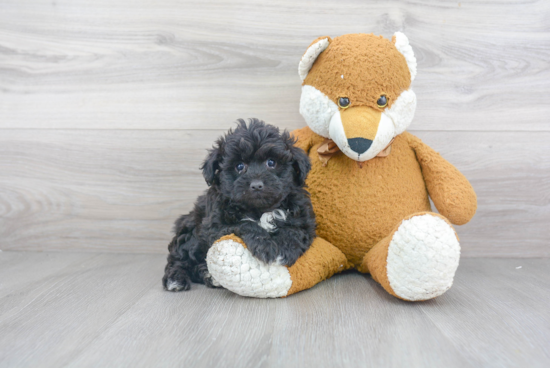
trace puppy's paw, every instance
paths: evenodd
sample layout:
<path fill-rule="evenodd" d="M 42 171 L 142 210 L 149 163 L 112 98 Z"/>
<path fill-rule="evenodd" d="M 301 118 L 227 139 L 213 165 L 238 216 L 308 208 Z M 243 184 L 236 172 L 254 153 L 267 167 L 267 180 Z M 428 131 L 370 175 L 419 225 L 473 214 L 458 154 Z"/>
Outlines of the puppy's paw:
<path fill-rule="evenodd" d="M 205 285 L 208 287 L 213 288 L 223 288 L 223 287 L 209 272 L 204 278 L 203 280 Z"/>
<path fill-rule="evenodd" d="M 197 282 L 205 284 L 207 287 L 214 288 L 220 288 L 222 287 L 220 283 L 212 276 L 208 270 L 207 264 L 203 263 L 196 266 L 195 271 L 198 278 Z"/>
<path fill-rule="evenodd" d="M 190 285 L 188 284 L 182 284 L 177 281 L 172 279 L 168 279 L 166 283 L 165 289 L 168 291 L 176 292 L 190 289 Z"/>
<path fill-rule="evenodd" d="M 262 262 L 266 264 L 276 263 L 279 256 L 279 250 L 277 245 L 272 239 L 270 235 L 263 233 L 250 232 L 242 235 L 243 236 L 236 235 L 239 241 L 243 241 L 246 247 L 253 257 Z"/>
<path fill-rule="evenodd" d="M 173 292 L 184 291 L 188 291 L 191 287 L 191 281 L 188 275 L 183 271 L 174 269 L 167 272 L 163 278 L 163 285 L 165 290 Z"/>
<path fill-rule="evenodd" d="M 292 252 L 286 252 L 282 254 L 281 254 L 275 259 L 275 263 L 282 266 L 291 267 L 298 259 L 304 252 L 303 251 L 297 252 L 299 251 L 294 251 Z"/>
<path fill-rule="evenodd" d="M 211 275 L 225 288 L 239 295 L 260 298 L 274 298 L 286 296 L 292 285 L 292 281 L 287 267 L 279 265 L 275 263 L 267 264 L 255 258 L 240 239 L 231 235 L 222 238 L 213 245 L 209 250 L 207 256 L 207 265 Z"/>

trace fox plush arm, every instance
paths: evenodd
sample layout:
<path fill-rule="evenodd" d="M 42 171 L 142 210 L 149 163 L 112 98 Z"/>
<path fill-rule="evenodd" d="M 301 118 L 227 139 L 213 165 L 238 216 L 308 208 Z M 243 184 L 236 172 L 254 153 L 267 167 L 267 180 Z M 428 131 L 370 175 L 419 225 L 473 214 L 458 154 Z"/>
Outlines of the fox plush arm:
<path fill-rule="evenodd" d="M 408 135 L 409 145 L 415 152 L 417 159 L 420 164 L 428 192 L 439 212 L 450 220 L 450 222 L 456 225 L 463 225 L 470 221 L 477 209 L 477 198 L 473 188 L 469 182 L 462 173 L 430 147 L 425 144 L 418 138 L 409 133 L 403 133 Z"/>

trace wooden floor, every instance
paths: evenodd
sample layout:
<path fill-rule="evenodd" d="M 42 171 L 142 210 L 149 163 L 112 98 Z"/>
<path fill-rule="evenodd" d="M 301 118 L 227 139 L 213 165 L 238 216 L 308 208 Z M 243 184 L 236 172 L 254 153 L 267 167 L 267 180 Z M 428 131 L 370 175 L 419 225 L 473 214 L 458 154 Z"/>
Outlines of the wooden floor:
<path fill-rule="evenodd" d="M 285 299 L 267 300 L 243 298 L 224 290 L 214 290 L 196 285 L 190 292 L 170 293 L 162 290 L 160 280 L 164 263 L 164 255 L 80 253 L 44 253 L 0 251 L 0 367 L 295 367 L 397 367 L 550 367 L 550 259 L 462 259 L 453 288 L 442 297 L 423 303 L 407 303 L 391 297 L 369 277 L 353 272 L 337 276 L 309 290 Z"/>

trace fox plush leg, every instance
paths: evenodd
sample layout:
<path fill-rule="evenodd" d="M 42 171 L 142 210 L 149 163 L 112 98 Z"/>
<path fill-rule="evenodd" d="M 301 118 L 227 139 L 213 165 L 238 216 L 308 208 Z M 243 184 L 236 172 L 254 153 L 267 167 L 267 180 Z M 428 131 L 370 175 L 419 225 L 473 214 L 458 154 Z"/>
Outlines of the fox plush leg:
<path fill-rule="evenodd" d="M 234 235 L 230 235 L 220 238 L 209 250 L 207 256 L 207 263 L 210 274 L 220 284 L 227 289 L 239 295 L 260 298 L 271 298 L 284 297 L 309 288 L 339 272 L 346 270 L 350 267 L 343 253 L 331 244 L 320 238 L 316 238 L 310 248 L 290 267 L 274 264 L 267 264 L 253 257 L 242 240 Z"/>
<path fill-rule="evenodd" d="M 362 272 L 370 272 L 374 280 L 380 283 L 387 292 L 401 299 L 411 301 L 418 301 L 431 299 L 441 295 L 452 286 L 454 276 L 458 265 L 460 254 L 460 246 L 455 232 L 449 221 L 441 215 L 429 212 L 413 214 L 405 219 L 394 229 L 390 235 L 379 242 L 366 254 L 361 265 L 358 269 Z"/>

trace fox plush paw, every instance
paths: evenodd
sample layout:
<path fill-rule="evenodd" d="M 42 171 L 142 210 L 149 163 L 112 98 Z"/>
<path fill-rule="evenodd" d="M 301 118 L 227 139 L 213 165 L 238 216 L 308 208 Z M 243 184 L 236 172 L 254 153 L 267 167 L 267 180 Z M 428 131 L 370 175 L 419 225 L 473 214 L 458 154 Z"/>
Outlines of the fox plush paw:
<path fill-rule="evenodd" d="M 291 276 L 287 267 L 275 263 L 271 264 L 267 264 L 255 258 L 247 248 L 243 241 L 239 238 L 233 235 L 229 235 L 221 238 L 212 245 L 207 254 L 207 263 L 209 272 L 215 280 L 225 288 L 239 295 L 258 298 L 275 298 L 287 296 L 292 284 Z"/>

